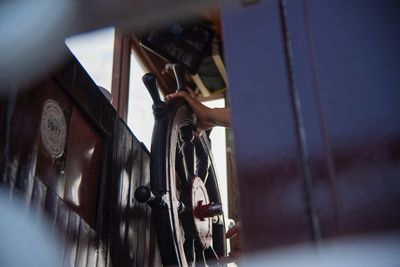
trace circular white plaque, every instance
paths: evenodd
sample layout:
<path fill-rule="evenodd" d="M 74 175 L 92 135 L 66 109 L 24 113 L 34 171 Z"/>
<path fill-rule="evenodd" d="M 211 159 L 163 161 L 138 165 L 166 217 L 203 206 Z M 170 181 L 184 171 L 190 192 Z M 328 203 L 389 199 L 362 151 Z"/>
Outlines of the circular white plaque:
<path fill-rule="evenodd" d="M 51 99 L 45 101 L 43 108 L 40 131 L 41 129 L 41 138 L 44 146 L 47 152 L 51 155 L 56 158 L 61 156 L 63 152 L 65 147 L 67 127 L 65 117 L 63 112 L 61 108 L 58 103 Z"/>

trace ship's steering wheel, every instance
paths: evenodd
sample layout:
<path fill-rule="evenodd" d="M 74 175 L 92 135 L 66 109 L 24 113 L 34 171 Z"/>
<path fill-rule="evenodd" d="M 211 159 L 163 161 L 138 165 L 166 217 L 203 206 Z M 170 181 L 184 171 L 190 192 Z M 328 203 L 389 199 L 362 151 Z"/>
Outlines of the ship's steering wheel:
<path fill-rule="evenodd" d="M 154 74 L 148 73 L 143 76 L 143 81 L 153 100 L 153 111 L 155 118 L 155 124 L 153 130 L 151 149 L 150 176 L 150 189 L 142 186 L 135 191 L 135 198 L 141 202 L 147 202 L 152 208 L 160 252 L 163 264 L 167 266 L 222 266 L 218 259 L 226 254 L 225 228 L 221 202 L 216 173 L 213 162 L 209 141 L 206 134 L 196 136 L 196 118 L 192 111 L 183 98 L 175 98 L 165 103 L 160 98 Z M 174 64 L 173 68 L 177 83 L 177 91 L 185 90 L 183 65 Z"/>

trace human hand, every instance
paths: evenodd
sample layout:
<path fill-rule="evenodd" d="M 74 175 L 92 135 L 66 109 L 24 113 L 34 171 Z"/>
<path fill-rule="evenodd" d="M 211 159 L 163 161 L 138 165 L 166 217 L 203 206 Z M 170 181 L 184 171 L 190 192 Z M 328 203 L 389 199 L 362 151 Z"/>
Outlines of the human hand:
<path fill-rule="evenodd" d="M 169 100 L 176 97 L 183 97 L 189 105 L 195 114 L 197 118 L 197 126 L 200 131 L 204 130 L 208 130 L 216 125 L 215 121 L 213 119 L 213 109 L 210 108 L 204 105 L 197 99 L 195 94 L 194 93 L 191 89 L 187 89 L 187 90 L 174 93 L 170 94 L 166 96 L 166 99 Z"/>
<path fill-rule="evenodd" d="M 210 129 L 215 126 L 231 127 L 231 123 L 230 110 L 227 108 L 215 108 L 211 109 L 201 103 L 197 98 L 194 92 L 190 88 L 186 88 L 186 90 L 180 90 L 177 92 L 170 94 L 166 96 L 167 100 L 178 96 L 183 97 L 192 109 L 195 114 L 197 118 L 197 132 Z M 174 69 L 173 68 L 174 64 L 167 63 L 165 66 L 164 70 L 162 71 L 163 75 Z"/>
<path fill-rule="evenodd" d="M 221 262 L 226 263 L 234 262 L 238 260 L 242 255 L 242 245 L 240 237 L 241 229 L 241 223 L 239 222 L 232 227 L 227 231 L 226 235 L 226 239 L 235 238 L 235 241 L 228 256 L 222 257 L 220 259 Z"/>

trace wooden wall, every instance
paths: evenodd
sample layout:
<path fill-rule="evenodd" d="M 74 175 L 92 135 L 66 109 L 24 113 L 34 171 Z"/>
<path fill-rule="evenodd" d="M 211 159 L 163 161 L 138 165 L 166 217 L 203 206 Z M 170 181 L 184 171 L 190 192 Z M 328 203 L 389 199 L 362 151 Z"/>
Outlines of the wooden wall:
<path fill-rule="evenodd" d="M 229 97 L 231 102 L 236 163 L 238 178 L 245 250 L 251 251 L 305 242 L 321 242 L 330 237 L 395 230 L 400 228 L 400 104 L 400 63 L 399 4 L 395 1 L 368 0 L 364 1 L 273 0 L 269 1 L 254 1 L 252 5 L 243 6 L 238 3 L 222 11 L 226 63 L 229 79 Z"/>
<path fill-rule="evenodd" d="M 76 59 L 69 52 L 65 64 L 36 83 L 7 89 L 5 94 L 0 97 L 0 185 L 8 191 L 11 200 L 22 199 L 39 220 L 46 218 L 50 222 L 52 229 L 49 234 L 58 236 L 65 245 L 63 260 L 65 266 L 156 266 L 161 264 L 154 231 L 151 221 L 151 210 L 147 205 L 136 202 L 132 195 L 137 186 L 149 184 L 149 153 L 117 115 L 115 111 Z M 43 105 L 48 98 L 54 100 L 62 109 L 66 122 L 66 144 L 61 156 L 53 157 L 46 149 L 41 136 L 41 122 L 43 115 Z"/>

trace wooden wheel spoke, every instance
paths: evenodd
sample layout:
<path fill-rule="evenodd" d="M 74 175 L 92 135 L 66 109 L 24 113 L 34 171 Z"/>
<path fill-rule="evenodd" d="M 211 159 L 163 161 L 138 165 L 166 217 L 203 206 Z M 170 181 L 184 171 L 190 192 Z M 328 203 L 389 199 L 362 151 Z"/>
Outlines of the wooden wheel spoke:
<path fill-rule="evenodd" d="M 187 168 L 186 170 L 186 165 L 184 161 L 184 157 L 180 146 L 177 146 L 176 152 L 175 169 L 175 170 L 178 175 L 180 180 L 185 182 L 187 181 L 188 173 Z"/>
<path fill-rule="evenodd" d="M 203 267 L 208 266 L 207 263 L 204 252 L 204 249 L 199 250 L 199 248 L 196 252 L 197 261 L 196 262 L 197 265 L 195 266 L 199 266 Z"/>
<path fill-rule="evenodd" d="M 205 258 L 208 259 L 213 262 L 213 266 L 222 266 L 219 262 L 219 258 L 217 254 L 212 246 L 211 246 L 204 250 Z"/>
<path fill-rule="evenodd" d="M 201 141 L 197 138 L 195 138 L 193 142 L 195 147 L 196 161 L 196 168 L 195 175 L 199 177 L 204 181 L 206 180 L 208 174 L 208 170 L 210 166 L 210 161 L 209 157 L 202 146 Z"/>
<path fill-rule="evenodd" d="M 189 266 L 194 266 L 196 260 L 195 245 L 195 240 L 194 236 L 189 234 L 187 236 L 185 233 L 185 241 L 183 246 L 187 262 Z"/>
<path fill-rule="evenodd" d="M 185 120 L 182 124 L 180 128 L 180 138 L 182 142 L 181 151 L 183 157 L 183 161 L 186 175 L 186 182 L 190 182 L 192 177 L 195 175 L 194 167 L 195 159 L 195 154 L 194 150 L 195 148 L 193 143 L 194 137 L 194 126 L 193 122 L 189 120 Z"/>
<path fill-rule="evenodd" d="M 187 171 L 186 172 L 188 180 L 190 180 L 190 177 L 194 175 L 194 147 L 192 143 L 190 142 L 186 143 L 184 143 L 182 148 L 184 163 Z"/>

